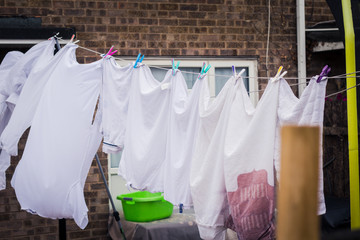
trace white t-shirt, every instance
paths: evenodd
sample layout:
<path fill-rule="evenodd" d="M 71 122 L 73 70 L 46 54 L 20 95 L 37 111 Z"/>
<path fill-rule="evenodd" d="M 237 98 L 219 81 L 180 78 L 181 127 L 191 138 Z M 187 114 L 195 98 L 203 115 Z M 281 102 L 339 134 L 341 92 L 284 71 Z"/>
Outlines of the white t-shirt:
<path fill-rule="evenodd" d="M 169 117 L 169 111 L 171 96 L 170 84 L 172 76 L 171 70 L 168 71 L 163 81 L 160 82 L 154 78 L 149 67 L 144 64 L 133 70 L 131 92 L 129 102 L 126 130 L 124 142 L 124 148 L 120 162 L 119 169 L 119 175 L 125 179 L 128 185 L 135 189 L 146 190 L 153 192 L 159 192 L 163 191 L 163 165 L 166 153 L 167 133 Z"/>
<path fill-rule="evenodd" d="M 83 188 L 93 157 L 99 146 L 102 138 L 99 128 L 101 116 L 97 116 L 93 123 L 93 116 L 98 98 L 100 94 L 102 77 L 102 59 L 89 64 L 79 64 L 76 60 L 75 52 L 77 45 L 71 43 L 66 45 L 62 50 L 56 53 L 61 55 L 61 59 L 53 69 L 49 69 L 43 76 L 49 79 L 45 85 L 35 111 L 29 135 L 22 158 L 16 168 L 11 182 L 22 209 L 40 216 L 50 218 L 73 218 L 78 226 L 84 230 L 88 222 L 87 209 L 83 193 Z"/>
<path fill-rule="evenodd" d="M 108 153 L 115 153 L 120 151 L 123 149 L 125 132 L 130 90 L 132 79 L 132 73 L 134 69 L 132 63 L 124 67 L 118 66 L 114 58 L 111 57 L 104 60 L 103 82 L 102 106 L 103 110 L 101 129 L 104 137 L 103 144 L 103 152 Z"/>
<path fill-rule="evenodd" d="M 28 51 L 34 49 L 34 53 L 36 57 L 36 64 L 32 66 L 30 73 L 22 87 L 21 93 L 18 97 L 14 110 L 7 126 L 4 130 L 0 138 L 0 142 L 3 149 L 12 156 L 17 156 L 17 145 L 20 138 L 27 128 L 31 126 L 31 122 L 36 108 L 42 93 L 43 88 L 49 77 L 50 70 L 54 68 L 61 58 L 60 50 L 54 58 L 54 40 L 52 39 L 38 44 Z M 21 82 L 20 78 L 16 78 L 14 82 Z M 25 56 L 29 53 L 27 52 Z"/>
<path fill-rule="evenodd" d="M 164 164 L 164 199 L 175 205 L 183 204 L 184 207 L 188 207 L 192 206 L 192 201 L 190 187 L 190 170 L 195 141 L 198 133 L 200 117 L 199 112 L 199 104 L 200 92 L 206 79 L 203 78 L 197 79 L 189 95 L 186 83 L 180 71 L 178 71 L 172 80 L 171 85 L 172 97 L 170 109 L 170 115 L 166 150 L 166 158 Z"/>
<path fill-rule="evenodd" d="M 50 40 L 42 42 L 34 46 L 19 58 L 13 66 L 6 71 L 0 74 L 0 109 L 3 109 L 0 114 L 0 123 L 1 127 L 0 132 L 1 136 L 0 141 L 0 145 L 2 149 L 0 156 L 0 190 L 5 189 L 6 185 L 6 178 L 5 171 L 10 165 L 10 155 L 17 155 L 17 144 L 21 136 L 30 124 L 29 118 L 33 113 L 34 108 L 24 109 L 28 112 L 23 113 L 23 106 L 29 107 L 32 103 L 35 107 L 37 103 L 36 99 L 40 96 L 39 92 L 32 92 L 33 88 L 31 86 L 24 94 L 22 90 L 27 81 L 29 85 L 30 85 L 42 75 L 38 73 L 40 69 L 45 68 L 54 55 L 54 45 L 55 41 L 52 37 Z M 27 95 L 28 92 L 33 97 L 19 97 L 22 95 Z M 20 111 L 14 107 L 19 104 Z M 26 124 L 24 126 L 23 124 L 25 120 Z"/>

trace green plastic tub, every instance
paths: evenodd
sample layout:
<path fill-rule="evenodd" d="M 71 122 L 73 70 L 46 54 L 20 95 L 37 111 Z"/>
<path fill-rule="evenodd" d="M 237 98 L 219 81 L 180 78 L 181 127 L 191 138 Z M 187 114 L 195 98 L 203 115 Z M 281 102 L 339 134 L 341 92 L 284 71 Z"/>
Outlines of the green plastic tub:
<path fill-rule="evenodd" d="M 117 196 L 117 199 L 121 200 L 123 208 L 124 215 L 126 220 L 130 221 L 139 222 L 148 222 L 161 219 L 170 217 L 173 211 L 173 205 L 169 202 L 164 199 L 161 193 L 151 193 L 147 191 L 142 191 L 126 194 L 124 194 Z"/>

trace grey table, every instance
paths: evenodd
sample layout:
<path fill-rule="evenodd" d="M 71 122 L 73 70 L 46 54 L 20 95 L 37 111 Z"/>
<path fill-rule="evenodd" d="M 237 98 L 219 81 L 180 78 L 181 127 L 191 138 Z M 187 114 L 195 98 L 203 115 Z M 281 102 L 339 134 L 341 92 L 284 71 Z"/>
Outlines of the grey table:
<path fill-rule="evenodd" d="M 170 218 L 149 222 L 134 222 L 126 221 L 122 215 L 121 217 L 121 221 L 127 240 L 175 240 L 179 239 L 184 240 L 194 240 L 201 239 L 199 235 L 198 229 L 195 221 L 195 217 L 193 213 L 177 213 L 175 209 Z M 108 228 L 110 237 L 115 240 L 118 239 L 122 239 L 121 235 L 115 220 L 113 218 L 110 214 Z"/>

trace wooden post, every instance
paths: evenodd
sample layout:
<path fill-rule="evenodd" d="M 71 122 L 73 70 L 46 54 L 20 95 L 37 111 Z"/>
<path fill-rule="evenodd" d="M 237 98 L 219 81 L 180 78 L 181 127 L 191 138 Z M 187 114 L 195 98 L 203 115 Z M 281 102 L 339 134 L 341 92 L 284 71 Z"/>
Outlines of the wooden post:
<path fill-rule="evenodd" d="M 278 191 L 278 212 L 277 235 L 277 240 L 286 240 L 290 239 L 295 240 L 312 240 L 319 239 L 319 222 L 317 214 L 318 204 L 318 198 L 317 194 L 318 188 L 319 153 L 320 135 L 319 127 L 284 126 L 281 131 L 281 160 L 280 181 Z"/>

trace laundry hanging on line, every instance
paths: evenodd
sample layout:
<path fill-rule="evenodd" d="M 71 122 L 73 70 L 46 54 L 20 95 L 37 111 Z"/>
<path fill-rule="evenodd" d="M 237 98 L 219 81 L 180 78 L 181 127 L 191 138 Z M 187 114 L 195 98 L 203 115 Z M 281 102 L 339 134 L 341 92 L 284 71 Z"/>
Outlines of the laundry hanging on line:
<path fill-rule="evenodd" d="M 0 190 L 5 189 L 6 185 L 5 172 L 10 165 L 10 155 L 15 156 L 17 155 L 17 145 L 21 136 L 30 125 L 31 121 L 31 116 L 29 120 L 29 116 L 33 113 L 34 108 L 24 108 L 24 110 L 19 112 L 15 107 L 18 103 L 28 105 L 31 101 L 35 107 L 40 95 L 36 86 L 42 87 L 38 73 L 50 60 L 53 56 L 54 52 L 54 38 L 40 43 L 30 49 L 13 64 L 6 74 L 0 76 L 0 92 L 4 99 L 4 101 L 0 103 L 8 113 L 4 115 L 1 115 L 0 121 L 4 128 L 1 132 L 0 147 L 2 150 L 0 154 Z M 23 91 L 25 83 L 34 82 L 33 88 L 28 90 Z M 7 57 L 3 61 L 7 64 Z M 9 123 L 10 115 L 12 120 Z M 24 101 L 20 98 L 26 98 Z"/>
<path fill-rule="evenodd" d="M 164 196 L 176 205 L 184 202 L 188 203 L 187 205 L 191 206 L 192 198 L 199 202 L 194 205 L 200 232 L 204 238 L 209 238 L 206 236 L 213 236 L 214 232 L 221 239 L 226 221 L 231 220 L 240 234 L 246 234 L 239 224 L 239 221 L 245 221 L 246 217 L 231 217 L 230 212 L 235 211 L 240 205 L 233 201 L 229 205 L 228 201 L 230 194 L 235 189 L 229 190 L 227 182 L 236 181 L 236 176 L 226 174 L 228 170 L 233 171 L 230 164 L 224 162 L 231 162 L 244 161 L 242 157 L 240 158 L 232 156 L 225 151 L 227 146 L 226 144 L 228 135 L 227 131 L 228 125 L 231 125 L 231 118 L 227 121 L 223 116 L 221 122 L 215 130 L 209 130 L 212 128 L 207 128 L 205 133 L 209 138 L 216 130 L 219 137 L 223 143 L 219 144 L 214 144 L 212 149 L 220 160 L 222 155 L 223 160 L 218 162 L 219 169 L 215 168 L 216 170 L 223 169 L 223 172 L 216 173 L 217 177 L 208 181 L 206 186 L 212 186 L 203 188 L 200 183 L 198 190 L 192 191 L 192 196 L 185 196 L 186 192 L 190 192 L 190 186 L 189 182 L 192 182 L 192 178 L 188 177 L 194 170 L 198 166 L 203 164 L 202 159 L 195 157 L 199 146 L 210 149 L 209 144 L 206 144 L 206 141 L 199 140 L 201 133 L 201 121 L 206 118 L 208 113 L 205 111 L 215 111 L 214 115 L 215 119 L 210 117 L 210 121 L 217 119 L 216 115 L 223 111 L 221 105 L 226 106 L 231 110 L 234 106 L 233 103 L 240 99 L 238 91 L 240 81 L 233 80 L 229 80 L 224 88 L 224 92 L 214 99 L 214 103 L 210 104 L 211 100 L 206 92 L 207 84 L 206 77 L 202 76 L 197 82 L 200 90 L 197 97 L 195 93 L 197 88 L 195 85 L 192 93 L 188 97 L 186 86 L 180 71 L 176 72 L 175 76 L 172 76 L 172 72 L 169 73 L 169 80 L 161 83 L 154 79 L 149 68 L 145 65 L 141 65 L 135 68 L 129 66 L 122 68 L 118 67 L 112 58 L 107 57 L 101 60 L 102 63 L 100 68 L 101 76 L 104 82 L 100 93 L 90 97 L 92 99 L 97 99 L 97 96 L 100 95 L 100 109 L 103 110 L 103 116 L 97 115 L 94 124 L 90 129 L 101 129 L 104 139 L 107 133 L 107 141 L 104 145 L 108 144 L 110 146 L 103 149 L 108 152 L 121 150 L 124 147 L 123 159 L 119 163 L 124 164 L 123 175 L 130 185 L 140 189 L 159 190 L 164 191 Z M 22 126 L 34 124 L 34 130 L 30 130 L 29 139 L 24 154 L 23 158 L 20 162 L 17 169 L 12 182 L 15 187 L 17 181 L 21 181 L 25 182 L 26 176 L 26 167 L 21 167 L 33 162 L 35 163 L 32 152 L 42 151 L 39 146 L 35 145 L 44 140 L 52 136 L 45 134 L 38 134 L 35 132 L 40 132 L 41 127 L 39 122 L 41 122 L 40 117 L 34 117 L 46 113 L 46 107 L 42 100 L 43 96 L 47 96 L 52 101 L 57 102 L 49 93 L 52 84 L 61 84 L 59 80 L 53 80 L 58 78 L 54 72 L 63 62 L 59 56 L 68 48 L 77 46 L 71 43 L 67 45 L 54 57 L 48 63 L 43 65 L 51 69 L 48 72 L 48 82 L 44 81 L 42 87 L 38 86 L 40 95 L 38 102 L 34 106 L 34 115 L 22 123 Z M 86 226 L 87 218 L 83 213 L 87 211 L 86 205 L 81 204 L 83 197 L 82 188 L 87 174 L 86 167 L 92 159 L 96 146 L 101 143 L 96 141 L 98 135 L 94 134 L 94 144 L 89 144 L 93 146 L 88 148 L 79 147 L 78 151 L 67 153 L 73 157 L 81 152 L 84 154 L 85 158 L 77 158 L 79 162 L 84 161 L 84 168 L 74 167 L 73 171 L 80 171 L 82 176 L 79 183 L 76 188 L 76 200 L 79 204 L 68 209 L 67 216 L 71 218 L 75 218 L 80 227 Z M 144 172 L 155 169 L 159 174 L 153 178 L 142 174 L 141 178 L 150 177 L 150 180 L 138 180 L 138 175 L 133 173 L 138 170 L 132 166 L 131 160 L 133 157 L 126 157 L 125 152 L 128 151 L 128 155 L 137 156 L 144 157 L 136 154 L 143 154 L 149 150 L 156 155 L 160 153 L 160 159 L 152 160 L 141 165 L 137 165 Z M 214 218 L 208 223 L 209 218 L 201 214 L 211 205 L 203 203 L 203 206 L 197 205 L 203 201 L 198 201 L 200 194 L 206 194 L 210 195 L 217 186 L 221 188 L 223 195 L 212 198 L 211 202 L 216 203 L 220 203 L 220 212 L 225 213 L 227 210 L 227 214 L 220 216 L 216 215 L 216 211 L 211 213 Z M 145 89 L 155 89 L 159 95 L 154 97 L 155 101 L 151 102 L 147 102 L 139 98 L 142 93 L 138 92 L 138 98 L 134 98 L 132 91 L 139 91 L 141 85 Z M 58 118 L 54 117 L 48 124 L 48 126 L 55 126 L 56 122 L 62 122 L 61 119 L 70 126 L 69 119 L 73 119 L 72 117 L 66 118 L 66 116 L 80 114 L 76 111 L 72 112 L 62 105 L 62 111 L 73 114 L 64 114 L 63 118 Z M 148 141 L 149 144 L 141 145 L 143 137 L 148 136 L 152 139 L 153 135 L 158 133 L 164 136 L 160 142 L 165 144 L 159 144 L 151 145 L 152 141 Z M 112 109 L 116 109 L 118 106 L 125 115 L 121 116 L 118 115 L 111 119 L 105 117 L 105 112 L 111 114 Z M 157 116 L 161 118 L 162 127 L 152 128 L 154 121 L 149 121 L 149 119 L 156 119 Z M 57 139 L 57 141 L 67 141 L 67 139 L 78 134 L 78 131 L 72 131 L 69 136 L 61 135 L 63 139 Z M 200 174 L 200 179 L 202 178 L 201 174 L 205 176 L 209 175 L 206 169 L 213 171 L 214 166 L 210 165 L 203 169 Z M 36 205 L 41 203 L 40 199 L 34 199 L 34 208 L 27 208 L 31 212 L 36 213 L 41 211 L 36 210 Z M 136 115 L 140 116 L 145 113 L 143 117 L 144 122 L 136 122 L 132 121 Z M 125 95 L 119 97 L 116 93 L 122 87 L 130 89 L 129 91 L 119 91 Z M 141 128 L 136 129 L 136 126 L 143 126 L 142 128 L 147 130 L 147 135 L 139 134 Z M 183 194 L 177 194 L 175 187 L 181 185 Z M 50 218 L 62 218 L 61 213 L 54 211 L 56 213 Z M 158 116 L 151 111 L 159 111 L 159 109 L 164 110 L 162 115 Z M 251 234 L 256 234 L 262 231 L 258 229 L 250 229 Z M 91 86 L 90 82 L 83 80 L 80 85 Z M 267 166 L 273 166 L 274 161 L 264 161 Z M 268 222 L 264 221 L 262 226 L 267 226 L 267 224 L 272 224 L 272 219 Z M 132 128 L 136 131 L 128 131 L 128 124 L 132 124 Z M 56 152 L 61 148 L 54 145 L 52 149 Z M 192 124 L 191 131 L 180 128 L 184 127 L 188 127 Z M 233 144 L 244 146 L 238 143 L 234 134 L 234 140 Z M 84 64 L 77 64 L 79 68 L 90 65 Z M 15 108 L 19 108 L 18 112 L 22 112 L 20 103 Z M 119 126 L 112 125 L 120 119 Z M 173 149 L 177 149 L 182 154 L 177 154 Z M 74 148 L 78 143 L 71 141 Z M 207 227 L 213 228 L 214 231 L 208 231 Z M 25 89 L 21 95 L 27 96 Z M 78 85 L 71 87 L 76 91 Z M 141 108 L 140 105 L 148 106 L 148 108 Z M 163 174 L 168 168 L 170 173 Z M 72 60 L 76 58 L 74 50 Z M 58 157 L 49 156 L 50 158 L 59 159 Z M 270 180 L 267 184 L 274 186 Z M 42 191 L 40 186 L 34 186 L 39 188 L 38 191 Z M 165 95 L 165 98 L 159 97 L 161 94 Z M 253 111 L 249 105 L 247 110 Z M 200 121 L 200 125 L 198 127 L 196 121 Z M 194 157 L 188 157 L 193 155 L 192 151 L 195 151 Z M 131 162 L 126 166 L 127 159 Z M 112 86 L 117 86 L 116 92 Z M 132 133 L 132 138 L 126 135 Z M 285 80 L 282 79 L 278 81 L 282 81 L 287 84 Z M 75 97 L 72 102 L 77 103 Z M 65 151 L 73 148 L 69 146 Z M 198 163 L 195 163 L 194 159 L 198 159 Z M 153 91 L 146 92 L 145 96 Z M 81 121 L 85 120 L 88 118 L 81 118 Z M 70 167 L 65 164 L 63 168 Z M 160 101 L 165 99 L 165 104 Z M 275 131 L 276 126 L 270 131 Z M 127 142 L 127 137 L 132 140 Z M 123 79 L 126 75 L 129 79 Z M 90 132 L 86 136 L 92 135 L 90 130 Z M 267 174 L 275 174 L 268 171 Z M 73 178 L 68 181 L 76 181 Z M 21 186 L 18 192 L 22 192 Z M 268 208 L 270 213 L 271 216 L 271 208 Z M 203 115 L 200 113 L 203 108 Z M 146 147 L 151 146 L 153 147 L 150 149 Z M 179 82 L 174 82 L 176 78 Z M 55 117 L 57 112 L 53 112 Z M 202 224 L 206 227 L 202 229 Z M 24 131 L 20 129 L 15 131 Z M 241 174 L 247 174 L 246 171 Z M 209 107 L 201 107 L 205 105 Z M 199 106 L 199 110 L 195 109 Z M 243 133 L 239 133 L 239 137 Z M 182 170 L 183 174 L 179 174 Z M 175 91 L 179 94 L 174 94 Z M 114 96 L 110 93 L 115 93 Z M 79 106 L 74 106 L 74 109 Z M 234 110 L 235 114 L 238 111 Z M 195 115 L 198 111 L 198 116 Z M 96 125 L 101 123 L 101 126 Z M 64 176 L 59 176 L 60 179 Z M 207 182 L 203 181 L 204 185 Z M 226 93 L 227 90 L 231 92 Z M 136 104 L 141 102 L 143 104 Z M 37 120 L 32 122 L 35 118 Z M 52 144 L 43 142 L 45 144 Z M 267 169 L 269 167 L 262 167 Z M 214 185 L 210 184 L 212 181 Z M 157 106 L 156 109 L 153 105 Z M 200 130 L 199 134 L 196 133 Z M 31 73 L 29 79 L 31 79 Z M 192 110 L 192 114 L 189 114 Z M 180 122 L 184 124 L 182 126 Z M 212 139 L 207 141 L 213 141 Z M 196 103 L 198 100 L 199 104 Z M 204 82 L 203 77 L 205 77 Z M 122 82 L 117 82 L 121 80 Z M 160 103 L 156 105 L 155 103 Z M 187 182 L 187 184 L 182 183 Z"/>

